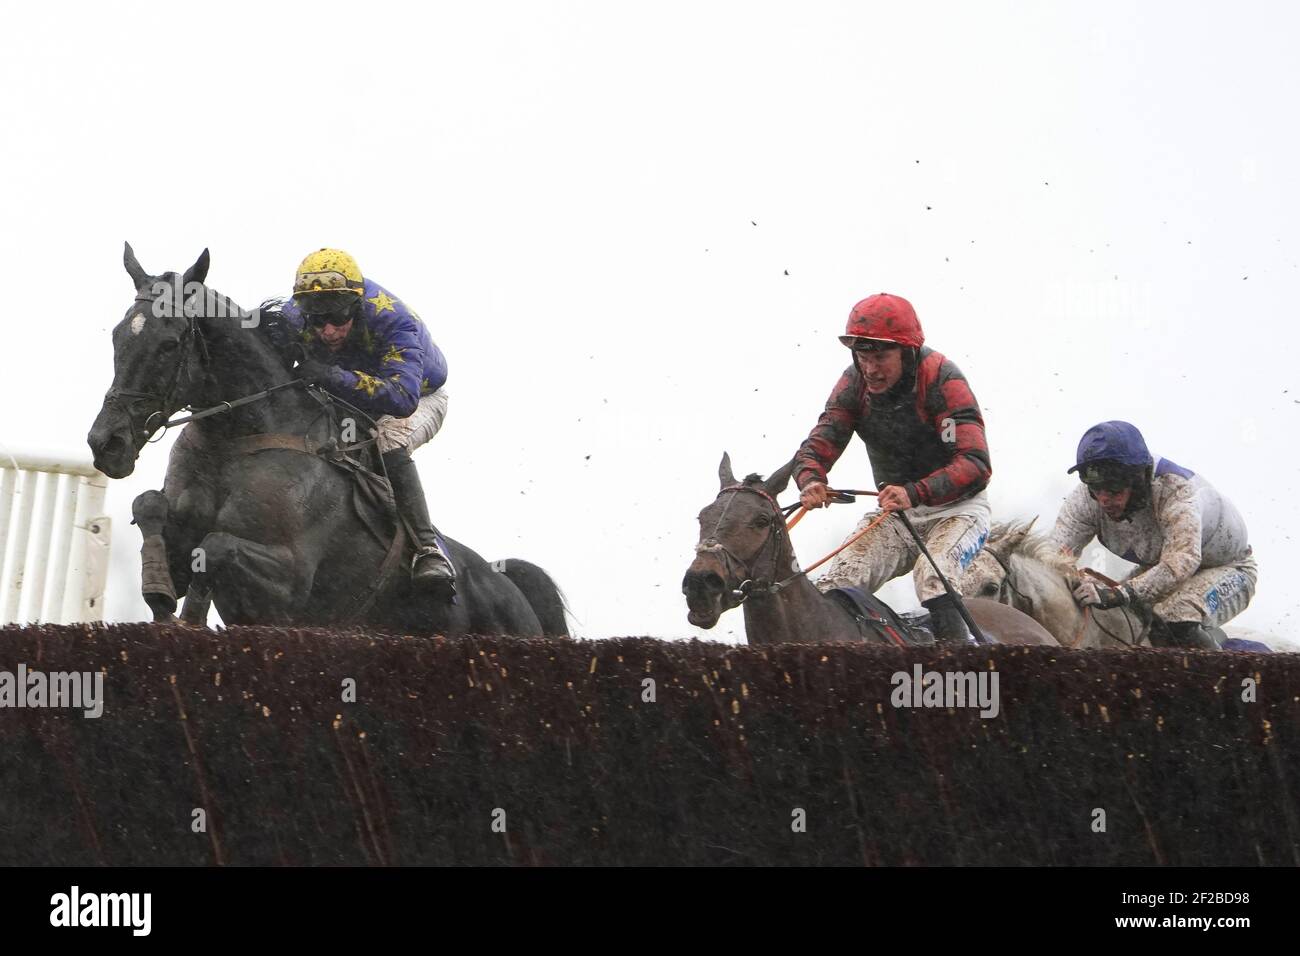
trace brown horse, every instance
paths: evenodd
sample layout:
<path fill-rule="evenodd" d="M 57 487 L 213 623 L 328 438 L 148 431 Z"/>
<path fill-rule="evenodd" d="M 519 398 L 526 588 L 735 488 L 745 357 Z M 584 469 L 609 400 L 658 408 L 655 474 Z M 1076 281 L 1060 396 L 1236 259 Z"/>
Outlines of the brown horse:
<path fill-rule="evenodd" d="M 706 629 L 714 627 L 723 612 L 743 603 L 747 639 L 750 644 L 858 641 L 874 639 L 864 635 L 850 609 L 822 593 L 799 568 L 781 510 L 774 501 L 788 484 L 794 462 L 788 463 L 765 481 L 755 474 L 738 483 L 733 474 L 729 457 L 725 452 L 719 469 L 720 489 L 717 499 L 700 513 L 701 536 L 696 555 L 681 585 L 689 607 L 688 622 Z M 1057 644 L 1056 640 L 1035 621 L 1013 608 L 988 600 L 967 601 L 969 611 L 985 635 L 997 644 Z"/>

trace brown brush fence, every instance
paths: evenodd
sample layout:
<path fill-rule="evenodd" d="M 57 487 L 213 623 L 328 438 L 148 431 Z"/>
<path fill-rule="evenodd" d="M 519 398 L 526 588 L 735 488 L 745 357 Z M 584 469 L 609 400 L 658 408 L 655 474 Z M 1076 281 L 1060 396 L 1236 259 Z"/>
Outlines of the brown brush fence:
<path fill-rule="evenodd" d="M 234 628 L 213 634 L 151 624 L 0 629 L 0 671 L 103 671 L 104 713 L 98 720 L 67 709 L 0 708 L 0 864 L 929 864 L 1300 865 L 1300 656 L 1029 649 L 904 650 L 848 645 L 787 645 L 767 649 L 635 638 L 592 642 L 492 639 L 443 640 L 302 629 Z M 985 720 L 975 708 L 894 708 L 890 675 L 918 664 L 941 671 L 997 669 L 1001 713 Z M 342 702 L 347 678 L 356 681 L 356 703 Z M 1255 683 L 1255 702 L 1242 700 L 1246 679 Z"/>

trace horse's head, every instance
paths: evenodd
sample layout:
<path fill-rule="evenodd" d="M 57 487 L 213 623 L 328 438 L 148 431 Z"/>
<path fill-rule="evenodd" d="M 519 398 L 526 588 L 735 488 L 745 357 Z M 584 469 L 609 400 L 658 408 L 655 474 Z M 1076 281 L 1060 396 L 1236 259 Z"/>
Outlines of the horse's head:
<path fill-rule="evenodd" d="M 792 461 L 764 481 L 756 474 L 739 483 L 733 475 L 729 456 L 724 453 L 719 470 L 720 490 L 716 500 L 699 513 L 700 539 L 696 547 L 696 555 L 683 580 L 682 589 L 688 604 L 688 622 L 706 629 L 714 627 L 723 612 L 737 606 L 744 599 L 746 582 L 769 581 L 790 571 L 792 556 L 783 517 L 774 499 L 787 487 L 793 467 Z"/>
<path fill-rule="evenodd" d="M 209 255 L 206 249 L 182 276 L 172 272 L 152 277 L 140 266 L 128 242 L 125 247 L 124 265 L 135 287 L 135 298 L 113 331 L 114 375 L 112 384 L 87 438 L 96 468 L 113 479 L 131 475 L 140 450 L 153 433 L 177 410 L 197 400 L 202 383 L 202 333 L 197 323 L 209 291 L 202 284 L 208 271 Z"/>
<path fill-rule="evenodd" d="M 1141 629 L 1147 626 L 1142 610 L 1117 609 L 1093 611 L 1092 619 L 1097 628 L 1086 628 L 1080 623 L 1083 613 L 1072 594 L 1080 579 L 1075 557 L 1059 550 L 1049 535 L 1031 533 L 1033 521 L 995 525 L 986 545 L 959 578 L 961 592 L 968 597 L 989 598 L 1011 606 L 1035 619 L 1062 643 L 1074 646 L 1083 638 L 1083 646 L 1131 645 L 1142 641 Z M 1119 627 L 1120 638 L 1115 636 L 1114 627 Z M 1111 624 L 1103 624 L 1099 618 L 1109 619 Z"/>
<path fill-rule="evenodd" d="M 1009 605 L 1015 605 L 1014 583 L 1011 579 L 1011 558 L 1024 546 L 1034 521 L 1023 524 L 1002 524 L 995 526 L 985 547 L 980 551 L 961 575 L 957 583 L 962 594 L 971 597 L 985 598 Z"/>
<path fill-rule="evenodd" d="M 1009 605 L 1033 617 L 1059 637 L 1071 630 L 1073 618 L 1079 613 L 1071 593 L 1077 582 L 1073 557 L 1059 552 L 1049 536 L 1032 532 L 1034 521 L 995 525 L 985 546 L 959 578 L 959 587 L 964 595 L 991 599 Z"/>

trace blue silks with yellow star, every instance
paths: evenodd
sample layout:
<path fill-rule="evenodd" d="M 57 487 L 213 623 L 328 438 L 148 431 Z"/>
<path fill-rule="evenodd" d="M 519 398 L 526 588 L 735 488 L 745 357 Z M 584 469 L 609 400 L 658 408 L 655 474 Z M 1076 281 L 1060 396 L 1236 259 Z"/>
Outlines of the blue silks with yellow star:
<path fill-rule="evenodd" d="M 421 396 L 434 392 L 445 383 L 448 374 L 445 356 L 433 341 L 428 329 L 413 311 L 377 283 L 365 279 L 362 306 L 345 343 L 338 352 L 332 352 L 321 342 L 317 330 L 305 322 L 301 311 L 291 299 L 285 303 L 281 312 L 303 339 L 310 357 L 333 366 L 325 388 L 370 414 L 406 417 L 413 414 Z"/>

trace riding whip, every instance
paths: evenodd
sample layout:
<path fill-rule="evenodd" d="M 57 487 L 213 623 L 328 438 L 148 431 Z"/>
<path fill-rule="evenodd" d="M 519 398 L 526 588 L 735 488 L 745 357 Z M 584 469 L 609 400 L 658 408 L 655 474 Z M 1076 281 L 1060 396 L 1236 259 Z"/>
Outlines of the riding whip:
<path fill-rule="evenodd" d="M 929 552 L 921 538 L 904 512 L 900 510 L 893 512 L 903 523 L 918 546 L 921 552 L 931 564 L 949 596 L 952 598 L 958 611 L 978 643 L 985 644 L 991 643 L 979 628 L 970 614 L 961 597 L 952 587 Z"/>

